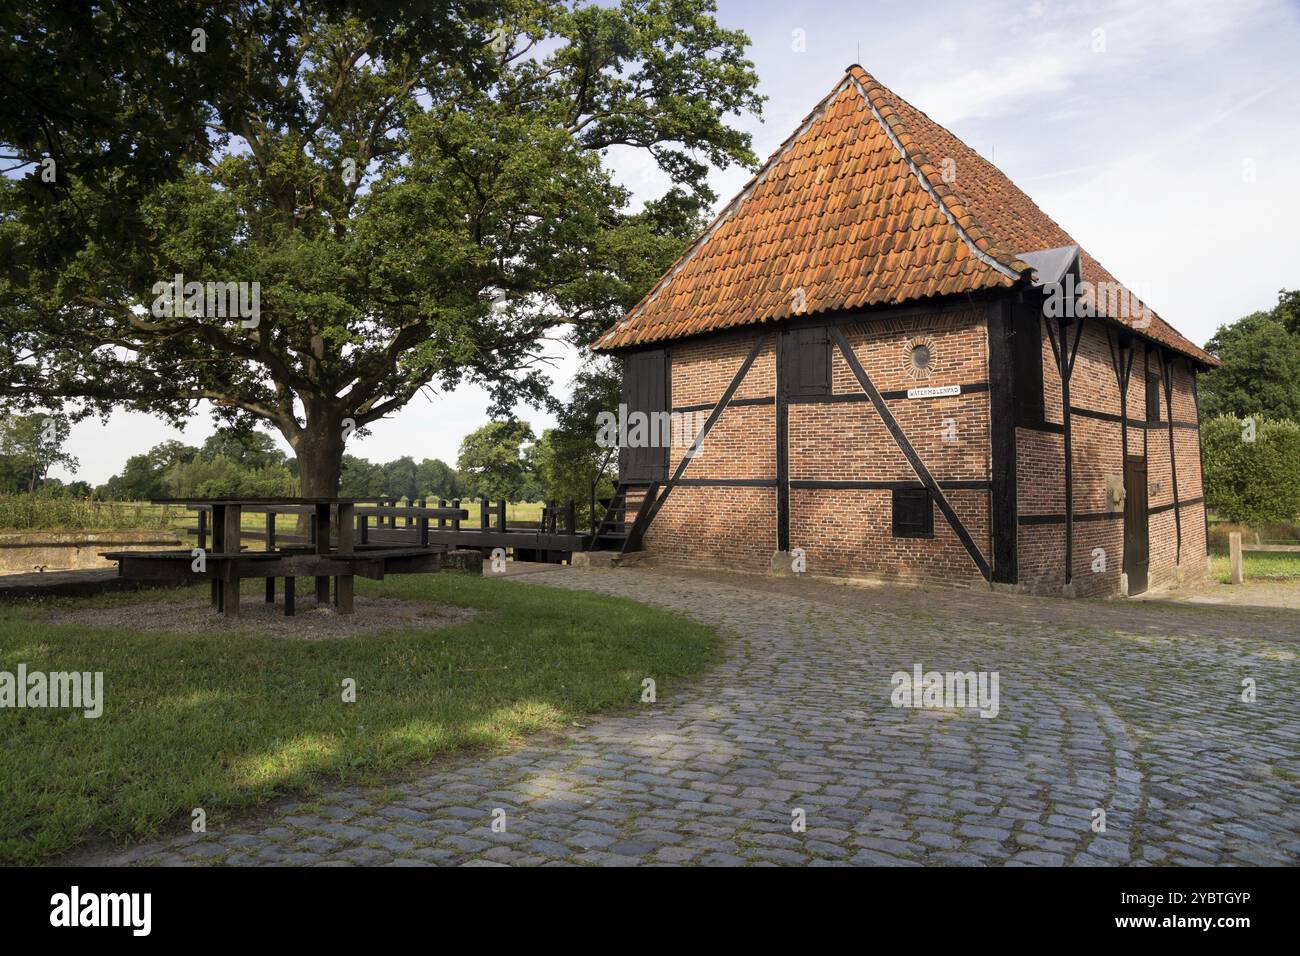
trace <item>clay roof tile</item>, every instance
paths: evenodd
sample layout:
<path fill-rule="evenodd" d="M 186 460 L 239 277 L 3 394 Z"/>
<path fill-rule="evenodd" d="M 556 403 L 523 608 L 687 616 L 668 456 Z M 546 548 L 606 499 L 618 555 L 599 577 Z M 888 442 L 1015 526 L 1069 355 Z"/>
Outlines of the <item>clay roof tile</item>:
<path fill-rule="evenodd" d="M 804 315 L 1010 287 L 1029 278 L 1029 266 L 1017 255 L 1076 243 L 1003 174 L 941 126 L 884 87 L 859 66 L 855 65 L 627 316 L 593 343 L 596 350 L 618 349 L 791 316 L 793 289 L 804 289 Z M 1218 362 L 1148 310 L 1134 327 L 1124 315 L 1110 318 L 1207 365 Z M 1089 255 L 1081 250 L 1081 277 L 1091 283 L 1110 282 L 1138 301 Z M 957 175 L 951 184 L 940 173 L 947 159 Z"/>

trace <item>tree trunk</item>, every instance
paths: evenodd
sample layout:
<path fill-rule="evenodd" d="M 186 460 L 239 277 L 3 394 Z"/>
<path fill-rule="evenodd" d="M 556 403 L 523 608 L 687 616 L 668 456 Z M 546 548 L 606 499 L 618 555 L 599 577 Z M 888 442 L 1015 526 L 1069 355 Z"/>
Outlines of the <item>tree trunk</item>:
<path fill-rule="evenodd" d="M 299 466 L 300 497 L 337 497 L 341 473 L 342 441 L 339 435 L 320 434 L 315 436 L 310 428 L 303 435 L 295 451 Z"/>
<path fill-rule="evenodd" d="M 343 448 L 341 421 L 325 414 L 314 416 L 309 412 L 306 428 L 297 436 L 297 441 L 293 443 L 299 467 L 299 496 L 304 497 L 336 497 L 339 489 Z M 298 534 L 306 535 L 308 528 L 308 517 L 304 515 L 298 520 Z"/>

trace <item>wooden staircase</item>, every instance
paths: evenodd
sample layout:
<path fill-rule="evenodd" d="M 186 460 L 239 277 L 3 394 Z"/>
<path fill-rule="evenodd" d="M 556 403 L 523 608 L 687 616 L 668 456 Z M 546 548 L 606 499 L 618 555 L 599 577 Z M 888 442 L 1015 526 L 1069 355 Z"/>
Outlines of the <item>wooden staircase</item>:
<path fill-rule="evenodd" d="M 641 550 L 643 536 L 649 521 L 660 486 L 660 482 L 625 482 L 619 481 L 594 535 L 588 543 L 587 551 L 614 551 L 624 554 Z"/>

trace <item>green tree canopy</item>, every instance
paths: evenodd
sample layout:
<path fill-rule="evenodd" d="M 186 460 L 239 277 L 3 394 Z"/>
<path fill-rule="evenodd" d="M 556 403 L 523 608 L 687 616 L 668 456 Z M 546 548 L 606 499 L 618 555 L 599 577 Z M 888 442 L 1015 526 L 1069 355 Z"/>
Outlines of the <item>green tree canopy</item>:
<path fill-rule="evenodd" d="M 431 499 L 445 499 L 450 500 L 468 495 L 462 478 L 456 470 L 440 459 L 424 459 L 419 465 L 417 479 L 421 496 Z"/>
<path fill-rule="evenodd" d="M 201 455 L 189 461 L 175 464 L 164 474 L 163 485 L 167 496 L 179 498 L 244 496 L 249 497 L 269 497 L 292 496 L 297 492 L 297 483 L 284 462 L 248 467 L 236 459 L 219 455 L 210 457 Z"/>
<path fill-rule="evenodd" d="M 463 440 L 458 457 L 458 469 L 469 492 L 472 496 L 521 501 L 528 481 L 526 456 L 522 446 L 535 438 L 530 424 L 517 421 L 492 421 L 473 432 Z"/>
<path fill-rule="evenodd" d="M 128 458 L 121 472 L 112 476 L 96 490 L 96 496 L 104 500 L 116 501 L 139 500 L 167 497 L 169 493 L 165 483 L 166 475 L 174 466 L 191 462 L 200 454 L 198 449 L 175 440 L 169 440 L 153 447 L 148 452 Z"/>
<path fill-rule="evenodd" d="M 1223 365 L 1202 375 L 1198 385 L 1203 416 L 1259 416 L 1300 421 L 1300 292 L 1283 291 L 1275 308 L 1268 312 L 1252 313 L 1229 325 L 1221 326 L 1205 347 L 1222 360 Z"/>
<path fill-rule="evenodd" d="M 265 432 L 227 428 L 219 428 L 205 440 L 200 451 L 201 457 L 210 460 L 224 458 L 246 469 L 258 469 L 277 466 L 287 466 L 287 457 L 275 445 L 274 439 Z"/>
<path fill-rule="evenodd" d="M 353 455 L 344 455 L 342 460 L 341 481 L 339 492 L 340 497 L 361 498 L 379 497 L 384 494 L 383 487 L 384 474 L 381 466 Z"/>
<path fill-rule="evenodd" d="M 26 415 L 13 415 L 0 417 L 0 489 L 13 492 L 25 492 L 37 490 L 47 483 L 48 469 L 55 465 L 61 465 L 75 472 L 79 461 L 64 449 L 70 430 L 70 423 L 61 416 L 37 413 Z"/>
<path fill-rule="evenodd" d="M 498 411 L 548 394 L 538 363 L 539 342 L 563 325 L 577 342 L 616 317 L 658 274 L 657 254 L 677 240 L 672 229 L 714 198 L 704 183 L 710 167 L 754 163 L 748 137 L 727 119 L 761 107 L 744 34 L 717 25 L 712 0 L 626 0 L 609 6 L 554 0 L 456 0 L 440 5 L 252 0 L 201 5 L 137 4 L 81 17 L 79 40 L 60 34 L 52 1 L 14 0 L 5 8 L 10 38 L 0 50 L 0 75 L 9 86 L 39 75 L 17 109 L 0 112 L 0 138 L 27 167 L 26 178 L 0 184 L 0 364 L 0 393 L 13 402 L 65 401 L 74 415 L 127 406 L 182 421 L 204 399 L 230 424 L 260 421 L 278 429 L 298 457 L 304 495 L 336 493 L 346 435 L 402 407 L 421 389 L 477 380 L 488 388 Z M 609 150 L 644 150 L 668 176 L 674 188 L 640 213 L 627 210 L 629 194 L 612 181 Z M 224 298 L 205 283 L 245 284 L 244 315 L 213 314 Z M 177 274 L 189 285 L 179 309 L 165 286 Z M 58 153 L 57 174 L 46 182 L 42 160 Z M 191 28 L 208 31 L 200 51 Z"/>

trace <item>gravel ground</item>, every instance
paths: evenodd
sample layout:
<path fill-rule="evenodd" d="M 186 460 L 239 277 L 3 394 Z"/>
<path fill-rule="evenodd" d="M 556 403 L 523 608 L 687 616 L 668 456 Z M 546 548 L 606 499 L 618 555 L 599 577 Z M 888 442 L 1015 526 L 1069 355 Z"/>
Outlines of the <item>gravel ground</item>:
<path fill-rule="evenodd" d="M 230 632 L 308 640 L 319 640 L 417 627 L 424 630 L 457 624 L 472 618 L 478 613 L 472 609 L 387 598 L 355 597 L 355 612 L 352 616 L 339 615 L 330 606 L 317 606 L 313 598 L 298 599 L 295 616 L 286 618 L 283 613 L 282 595 L 275 606 L 244 596 L 238 623 L 233 623 L 214 611 L 207 602 L 205 593 L 190 591 L 185 601 L 167 600 L 129 603 L 121 606 L 84 608 L 54 612 L 50 623 L 100 628 L 122 628 L 138 631 L 179 633 Z"/>

